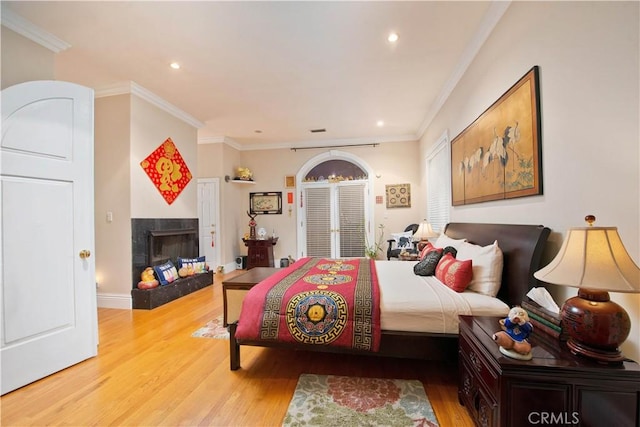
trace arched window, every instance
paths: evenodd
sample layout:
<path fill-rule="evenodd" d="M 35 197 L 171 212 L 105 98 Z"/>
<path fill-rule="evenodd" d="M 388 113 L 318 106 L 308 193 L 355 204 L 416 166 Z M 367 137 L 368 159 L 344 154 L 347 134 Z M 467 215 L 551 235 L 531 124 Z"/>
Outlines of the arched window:
<path fill-rule="evenodd" d="M 345 160 L 332 159 L 323 162 L 317 165 L 310 170 L 303 179 L 303 182 L 320 182 L 325 181 L 334 182 L 356 180 L 363 180 L 368 178 L 367 173 L 355 164 Z"/>

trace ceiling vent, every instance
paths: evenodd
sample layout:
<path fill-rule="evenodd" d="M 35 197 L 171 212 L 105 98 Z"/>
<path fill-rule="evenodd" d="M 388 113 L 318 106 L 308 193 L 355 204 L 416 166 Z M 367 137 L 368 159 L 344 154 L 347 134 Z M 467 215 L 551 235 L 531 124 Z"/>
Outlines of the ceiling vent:
<path fill-rule="evenodd" d="M 319 133 L 326 132 L 326 129 L 322 128 L 318 129 L 311 129 L 310 132 L 313 133 Z"/>

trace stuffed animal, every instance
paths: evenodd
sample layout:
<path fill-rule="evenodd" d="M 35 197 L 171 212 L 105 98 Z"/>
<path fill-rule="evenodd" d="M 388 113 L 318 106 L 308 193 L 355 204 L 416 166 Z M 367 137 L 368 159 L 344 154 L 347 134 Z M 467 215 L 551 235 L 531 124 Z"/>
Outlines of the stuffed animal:
<path fill-rule="evenodd" d="M 178 270 L 178 273 L 179 277 L 185 277 L 190 276 L 195 274 L 195 271 L 192 265 L 188 264 L 190 265 L 186 265 Z"/>
<path fill-rule="evenodd" d="M 533 329 L 533 327 L 529 321 L 529 317 L 525 309 L 515 305 L 509 312 L 505 319 L 501 319 L 499 322 L 503 330 L 493 334 L 492 338 L 500 347 L 500 351 L 507 356 L 518 359 L 529 360 L 532 358 L 531 351 L 531 345 L 527 340 Z"/>
<path fill-rule="evenodd" d="M 159 283 L 155 278 L 153 268 L 147 267 L 141 274 L 141 280 L 137 286 L 140 289 L 149 289 L 157 287 Z"/>

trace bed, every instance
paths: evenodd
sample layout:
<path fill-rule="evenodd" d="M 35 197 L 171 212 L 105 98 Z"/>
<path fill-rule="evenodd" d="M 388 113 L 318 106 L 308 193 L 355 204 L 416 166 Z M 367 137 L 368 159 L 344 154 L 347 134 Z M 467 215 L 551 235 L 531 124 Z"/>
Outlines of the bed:
<path fill-rule="evenodd" d="M 500 315 L 513 306 L 521 303 L 529 289 L 540 285 L 532 274 L 539 269 L 541 257 L 550 229 L 539 225 L 485 224 L 475 223 L 449 223 L 443 232 L 449 240 L 464 241 L 485 248 L 497 242 L 501 251 L 502 265 L 499 290 L 495 298 L 481 298 L 474 292 L 465 291 L 458 295 L 433 285 L 434 292 L 440 293 L 425 299 L 438 301 L 439 306 L 442 300 L 454 299 L 454 305 L 431 314 L 421 308 L 411 307 L 404 312 L 397 308 L 406 305 L 406 294 L 393 295 L 392 288 L 413 289 L 424 293 L 424 281 L 437 279 L 417 277 L 412 272 L 416 262 L 398 261 L 376 261 L 371 274 L 378 276 L 380 287 L 380 309 L 379 322 L 381 329 L 374 349 L 348 348 L 342 346 L 306 344 L 298 342 L 284 342 L 277 339 L 264 339 L 247 335 L 246 328 L 253 325 L 256 315 L 251 315 L 255 310 L 246 309 L 255 289 L 268 284 L 261 282 L 246 295 L 240 319 L 229 325 L 230 339 L 230 369 L 235 370 L 240 369 L 240 346 L 245 345 L 331 352 L 366 354 L 390 357 L 413 358 L 429 360 L 451 360 L 457 358 L 457 314 Z M 476 308 L 475 303 L 479 298 L 490 307 Z M 285 277 L 291 270 L 278 273 Z M 356 262 L 366 266 L 364 259 Z M 305 260 L 300 265 L 312 265 Z M 243 323 L 237 337 L 239 323 Z M 428 319 L 435 318 L 435 324 Z M 422 324 L 430 324 L 425 329 Z"/>

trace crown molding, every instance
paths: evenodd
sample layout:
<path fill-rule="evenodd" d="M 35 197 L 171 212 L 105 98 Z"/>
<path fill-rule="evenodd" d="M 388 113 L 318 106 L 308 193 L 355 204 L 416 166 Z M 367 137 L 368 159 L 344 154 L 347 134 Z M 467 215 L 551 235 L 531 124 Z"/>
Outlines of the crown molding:
<path fill-rule="evenodd" d="M 445 103 L 476 56 L 483 45 L 510 5 L 512 0 L 507 1 L 493 1 L 485 14 L 481 23 L 478 29 L 465 49 L 460 59 L 451 75 L 442 88 L 438 96 L 431 106 L 416 135 L 416 139 L 420 140 L 424 134 L 426 130 Z"/>
<path fill-rule="evenodd" d="M 71 47 L 70 44 L 45 31 L 8 9 L 3 7 L 1 11 L 1 24 L 19 34 L 48 49 L 55 53 L 59 53 Z"/>
<path fill-rule="evenodd" d="M 135 95 L 192 126 L 198 128 L 204 127 L 204 123 L 196 119 L 192 116 L 170 103 L 166 101 L 147 89 L 132 81 L 121 82 L 101 87 L 95 89 L 95 98 L 97 98 L 127 94 Z"/>
<path fill-rule="evenodd" d="M 208 137 L 199 137 L 197 141 L 199 145 L 200 144 L 218 144 L 220 143 L 228 145 L 237 150 L 242 151 L 243 149 L 241 145 L 236 141 L 229 137 L 225 136 L 210 136 Z"/>

